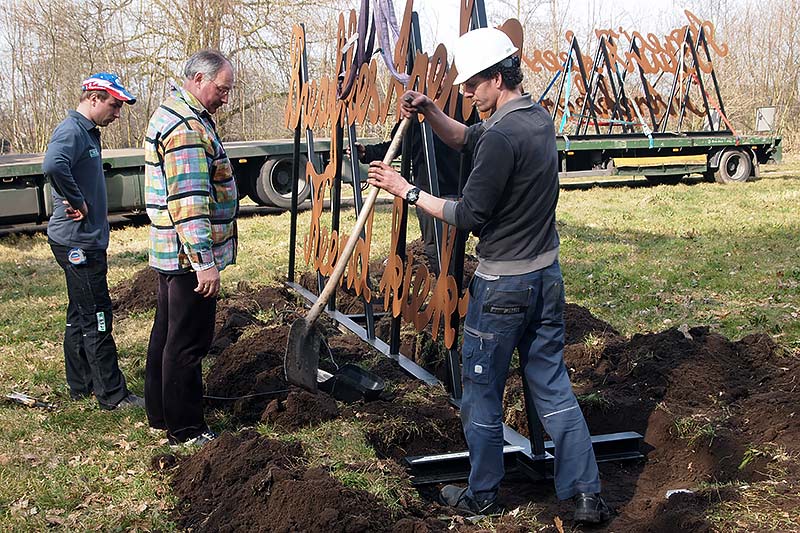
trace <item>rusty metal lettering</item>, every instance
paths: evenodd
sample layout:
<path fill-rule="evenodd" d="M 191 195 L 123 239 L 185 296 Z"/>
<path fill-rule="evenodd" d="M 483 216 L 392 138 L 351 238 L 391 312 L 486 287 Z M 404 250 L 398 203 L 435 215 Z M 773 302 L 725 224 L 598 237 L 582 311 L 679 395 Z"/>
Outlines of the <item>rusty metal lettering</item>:
<path fill-rule="evenodd" d="M 299 27 L 294 27 L 292 39 L 292 77 L 286 103 L 285 125 L 316 129 L 330 128 L 331 146 L 337 146 L 340 126 L 384 123 L 392 110 L 397 117 L 400 98 L 406 87 L 414 87 L 428 95 L 441 110 L 447 107 L 450 116 L 466 118 L 473 112 L 472 101 L 464 98 L 461 107 L 446 104 L 458 95 L 458 87 L 452 84 L 458 72 L 447 61 L 447 49 L 440 43 L 430 56 L 421 52 L 416 52 L 408 86 L 392 79 L 384 91 L 379 89 L 377 60 L 372 59 L 363 65 L 353 65 L 355 46 L 347 46 L 349 38 L 357 32 L 357 14 L 353 9 L 339 15 L 336 37 L 336 57 L 332 73 L 303 83 L 300 69 L 307 38 Z M 446 270 L 434 278 L 424 266 L 415 266 L 413 255 L 404 262 L 396 253 L 404 207 L 404 201 L 396 198 L 393 204 L 390 253 L 377 289 L 384 296 L 384 308 L 421 331 L 430 325 L 435 338 L 441 330 L 446 347 L 452 348 L 457 340 L 457 332 L 450 319 L 455 313 L 465 316 L 468 293 L 460 297 L 455 280 Z M 314 200 L 309 228 L 304 243 L 304 260 L 322 275 L 330 275 L 340 257 L 344 244 L 344 227 L 337 232 L 330 229 L 330 218 L 323 208 L 325 199 L 330 197 L 339 163 L 334 149 L 328 163 L 319 174 L 311 162 L 306 164 L 306 178 L 312 187 Z M 369 302 L 372 296 L 367 280 L 374 219 L 370 217 L 351 257 L 342 283 Z M 413 1 L 406 4 L 394 53 L 394 63 L 399 72 L 405 70 L 410 44 Z M 443 263 L 449 266 L 455 245 L 456 229 L 445 225 L 441 254 Z M 544 51 L 539 57 L 543 69 L 559 68 L 567 55 Z M 347 80 L 353 68 L 360 68 L 351 91 L 344 100 L 337 97 L 340 76 Z M 475 0 L 461 0 L 461 33 L 467 29 Z M 508 28 L 519 26 L 512 22 Z"/>
<path fill-rule="evenodd" d="M 405 263 L 395 251 L 397 242 L 395 229 L 399 230 L 399 223 L 404 203 L 396 198 L 393 209 L 392 253 L 388 257 L 384 273 L 379 286 L 384 295 L 384 310 L 388 311 L 391 307 L 392 316 L 402 316 L 403 320 L 414 324 L 416 331 L 422 331 L 431 323 L 433 339 L 438 337 L 440 326 L 443 331 L 444 343 L 447 348 L 452 348 L 456 340 L 456 331 L 450 324 L 449 319 L 457 309 L 461 309 L 456 280 L 444 270 L 435 279 L 424 265 L 419 265 L 414 269 L 414 256 L 410 253 Z M 449 264 L 455 245 L 455 228 L 444 224 L 441 255 L 443 264 Z"/>
<path fill-rule="evenodd" d="M 418 52 L 415 57 L 413 66 L 406 88 L 416 90 L 420 92 L 426 92 L 428 88 L 427 86 L 428 68 L 429 59 L 427 53 Z"/>
<path fill-rule="evenodd" d="M 300 125 L 303 96 L 302 83 L 300 69 L 300 63 L 304 48 L 305 37 L 302 26 L 296 25 L 293 28 L 291 40 L 291 51 L 290 55 L 292 68 L 287 95 L 284 126 L 289 129 L 295 129 Z"/>
<path fill-rule="evenodd" d="M 403 200 L 395 197 L 393 205 L 390 250 L 392 251 L 387 258 L 383 275 L 379 283 L 379 290 L 384 294 L 384 311 L 389 311 L 390 305 L 392 316 L 396 317 L 401 315 L 403 298 L 400 291 L 403 284 L 403 263 L 400 257 L 396 252 L 399 239 L 403 204 Z"/>
<path fill-rule="evenodd" d="M 469 31 L 470 27 L 471 18 L 474 6 L 475 0 L 461 0 L 460 20 L 459 31 L 459 35 L 462 35 L 468 31 Z"/>

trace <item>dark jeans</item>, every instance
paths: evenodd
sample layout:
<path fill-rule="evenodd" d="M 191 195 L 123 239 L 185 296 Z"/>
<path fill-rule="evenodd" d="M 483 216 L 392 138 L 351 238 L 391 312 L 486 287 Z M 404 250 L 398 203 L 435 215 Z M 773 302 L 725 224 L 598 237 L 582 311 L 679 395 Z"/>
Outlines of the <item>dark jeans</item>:
<path fill-rule="evenodd" d="M 504 474 L 503 453 L 503 393 L 511 358 L 515 348 L 519 351 L 521 370 L 530 387 L 538 415 L 547 433 L 555 443 L 555 482 L 558 498 L 567 499 L 579 492 L 600 492 L 599 474 L 589 432 L 573 391 L 563 358 L 564 336 L 564 289 L 559 262 L 537 272 L 511 276 L 481 276 L 476 273 L 470 285 L 470 298 L 464 327 L 462 379 L 463 389 L 461 416 L 469 451 L 471 466 L 468 489 L 476 499 L 494 498 Z"/>
<path fill-rule="evenodd" d="M 192 272 L 178 275 L 159 274 L 158 300 L 156 313 L 148 348 L 145 382 L 145 398 L 148 420 L 151 427 L 166 430 L 171 438 L 180 442 L 196 437 L 207 428 L 204 417 L 203 406 L 202 360 L 207 354 L 213 338 L 216 307 L 216 299 L 203 297 L 194 292 L 197 285 L 196 273 Z"/>
<path fill-rule="evenodd" d="M 64 347 L 66 377 L 71 396 L 76 399 L 94 394 L 102 407 L 112 409 L 129 394 L 125 379 L 118 365 L 117 350 L 112 333 L 113 326 L 112 305 L 107 283 L 107 256 L 105 250 L 85 250 L 86 263 L 78 265 L 71 264 L 68 259 L 70 248 L 51 242 L 50 246 L 56 260 L 65 273 L 68 299 Z"/>

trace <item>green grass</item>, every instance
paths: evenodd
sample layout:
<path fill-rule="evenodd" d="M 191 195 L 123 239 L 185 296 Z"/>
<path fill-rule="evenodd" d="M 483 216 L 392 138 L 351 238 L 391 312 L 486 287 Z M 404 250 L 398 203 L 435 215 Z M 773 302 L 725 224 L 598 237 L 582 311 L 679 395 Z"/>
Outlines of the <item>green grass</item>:
<path fill-rule="evenodd" d="M 752 332 L 767 332 L 789 351 L 800 352 L 800 239 L 800 182 L 797 167 L 787 167 L 776 177 L 738 186 L 706 184 L 561 192 L 558 216 L 562 240 L 561 257 L 569 301 L 583 305 L 626 335 L 684 324 L 705 325 L 735 340 Z M 70 402 L 63 374 L 62 335 L 66 302 L 63 274 L 52 259 L 44 234 L 0 238 L 0 392 L 22 391 L 58 404 L 56 412 L 45 412 L 2 402 L 0 411 L 0 531 L 80 530 L 123 531 L 176 530 L 168 515 L 174 503 L 165 477 L 150 472 L 149 457 L 164 450 L 162 435 L 148 431 L 143 411 L 101 412 L 92 401 Z M 370 490 L 395 510 L 413 496 L 394 471 L 376 460 L 357 423 L 337 421 L 284 437 L 300 439 L 311 451 L 309 455 L 347 485 Z M 231 294 L 242 280 L 254 288 L 284 277 L 288 263 L 289 215 L 242 218 L 239 264 L 223 272 L 223 291 Z M 142 392 L 145 352 L 153 312 L 135 315 L 115 322 L 115 335 L 120 351 L 120 363 L 134 392 Z M 112 286 L 125 281 L 146 265 L 146 227 L 113 230 L 111 238 L 109 281 Z M 384 256 L 389 249 L 390 206 L 380 206 L 375 220 L 372 258 Z M 715 511 L 721 524 L 742 509 L 744 504 L 729 502 Z M 797 524 L 796 516 L 757 517 L 771 524 Z M 753 487 L 759 498 L 769 497 L 769 486 Z M 343 216 L 343 228 L 352 227 L 354 215 Z M 299 214 L 301 227 L 308 226 L 309 213 Z M 215 425 L 226 425 L 226 417 L 213 415 Z M 413 238 L 418 233 L 414 221 L 408 227 Z M 602 398 L 587 399 L 601 407 Z M 297 261 L 302 266 L 302 248 Z"/>
<path fill-rule="evenodd" d="M 568 300 L 585 306 L 625 334 L 660 330 L 672 325 L 708 325 L 734 340 L 753 332 L 768 332 L 788 347 L 800 348 L 800 302 L 797 297 L 800 280 L 799 245 L 800 223 L 796 207 L 800 202 L 800 183 L 794 179 L 766 179 L 739 187 L 720 186 L 712 184 L 684 185 L 634 189 L 599 189 L 562 193 L 559 210 L 559 226 L 562 242 L 561 255 Z"/>

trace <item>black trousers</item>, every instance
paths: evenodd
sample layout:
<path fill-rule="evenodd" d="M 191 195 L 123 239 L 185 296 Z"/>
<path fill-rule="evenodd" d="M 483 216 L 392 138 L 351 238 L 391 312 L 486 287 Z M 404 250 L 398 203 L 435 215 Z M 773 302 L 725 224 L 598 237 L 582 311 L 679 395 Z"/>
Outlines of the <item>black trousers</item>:
<path fill-rule="evenodd" d="M 67 260 L 71 248 L 50 242 L 50 246 L 56 260 L 65 274 L 68 298 L 67 316 L 64 340 L 65 370 L 71 396 L 76 399 L 94 394 L 102 407 L 112 409 L 128 394 L 125 378 L 119 368 L 116 345 L 112 334 L 113 326 L 112 305 L 107 283 L 107 255 L 105 250 L 84 250 L 85 260 L 84 264 L 74 265 Z"/>
<path fill-rule="evenodd" d="M 206 429 L 203 408 L 202 360 L 207 354 L 213 339 L 216 299 L 203 297 L 194 292 L 197 285 L 197 278 L 194 272 L 176 275 L 159 274 L 159 283 L 156 313 L 148 348 L 145 381 L 145 398 L 148 420 L 151 427 L 167 430 L 168 436 L 179 442 L 194 438 Z"/>

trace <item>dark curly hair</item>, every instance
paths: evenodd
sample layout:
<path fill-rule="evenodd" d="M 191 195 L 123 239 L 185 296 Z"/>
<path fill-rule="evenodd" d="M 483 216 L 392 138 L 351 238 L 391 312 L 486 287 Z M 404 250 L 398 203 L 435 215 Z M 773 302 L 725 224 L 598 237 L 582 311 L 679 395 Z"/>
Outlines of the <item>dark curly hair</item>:
<path fill-rule="evenodd" d="M 511 90 L 515 89 L 523 82 L 523 75 L 520 66 L 520 60 L 519 56 L 511 56 L 491 66 L 477 74 L 479 77 L 487 79 L 493 77 L 496 73 L 500 73 L 503 81 L 506 87 Z"/>

